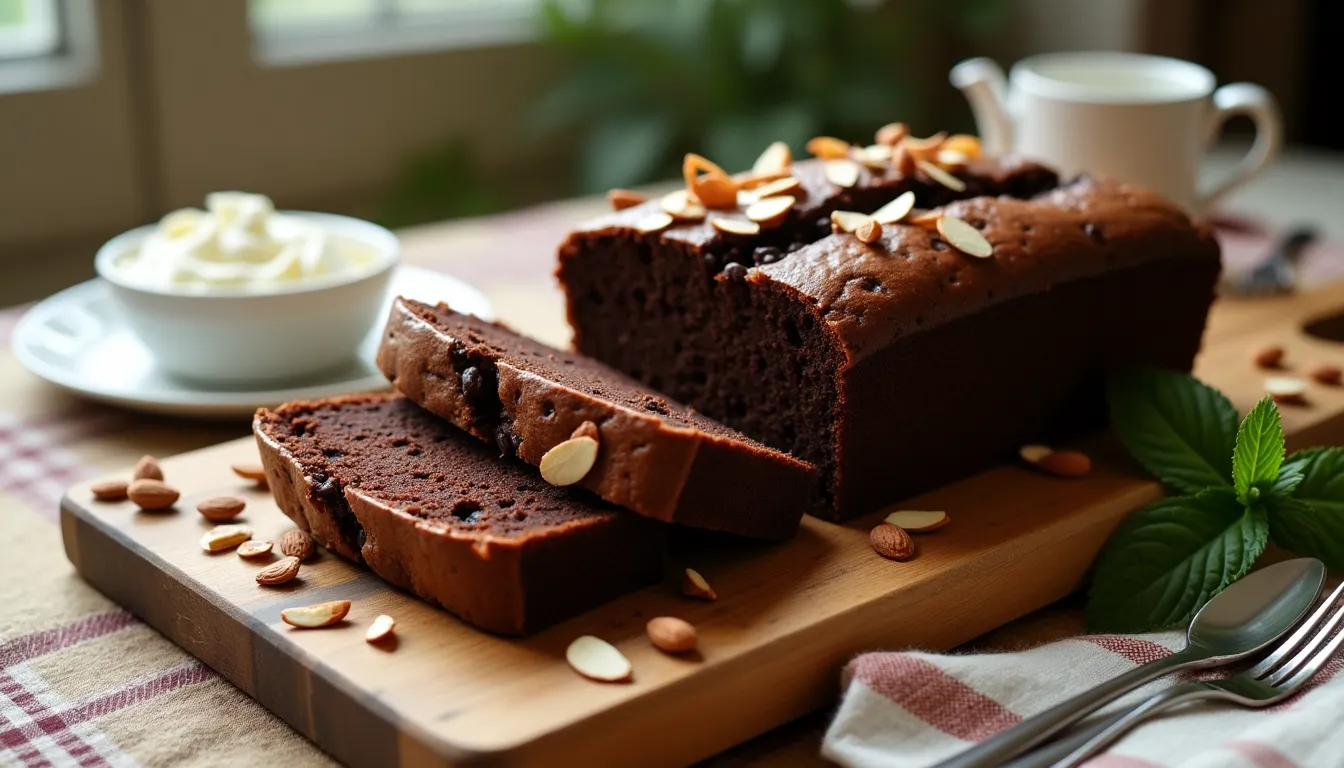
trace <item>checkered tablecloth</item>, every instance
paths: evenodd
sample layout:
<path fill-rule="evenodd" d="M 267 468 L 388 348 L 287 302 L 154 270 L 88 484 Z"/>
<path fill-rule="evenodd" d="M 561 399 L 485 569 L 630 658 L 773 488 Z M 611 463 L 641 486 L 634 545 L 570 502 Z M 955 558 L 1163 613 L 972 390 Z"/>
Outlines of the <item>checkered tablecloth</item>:
<path fill-rule="evenodd" d="M 266 764 L 297 766 L 330 762 L 319 750 L 237 689 L 83 583 L 64 557 L 57 524 L 59 497 L 69 484 L 129 466 L 142 454 L 166 456 L 245 435 L 247 423 L 202 423 L 150 417 L 84 402 L 59 391 L 23 371 L 8 351 L 9 334 L 24 308 L 0 310 L 0 536 L 5 552 L 0 559 L 0 764 L 65 765 L 157 765 Z M 495 218 L 414 229 L 402 233 L 406 263 L 440 268 L 478 286 L 490 296 L 500 317 L 521 330 L 554 343 L 565 343 L 561 302 L 550 275 L 555 246 L 571 223 L 593 213 L 598 205 L 590 201 L 555 205 Z M 714 762 L 721 765 L 819 763 L 820 730 L 814 721 L 785 727 Z M 1079 632 L 1080 623 L 1074 610 L 1045 611 L 1001 630 L 983 644 L 992 647 L 1020 647 Z M 1248 252 L 1264 244 L 1252 238 L 1244 243 Z"/>

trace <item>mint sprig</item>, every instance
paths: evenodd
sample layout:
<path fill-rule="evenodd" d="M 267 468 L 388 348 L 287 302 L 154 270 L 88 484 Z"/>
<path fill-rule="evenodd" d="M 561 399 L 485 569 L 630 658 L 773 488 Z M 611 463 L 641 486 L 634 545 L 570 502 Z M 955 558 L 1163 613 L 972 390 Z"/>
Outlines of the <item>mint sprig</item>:
<path fill-rule="evenodd" d="M 1315 448 L 1284 457 L 1284 437 L 1278 407 L 1268 398 L 1259 401 L 1238 427 L 1235 409 L 1222 393 L 1182 373 L 1143 369 L 1116 375 L 1108 382 L 1107 395 L 1113 427 L 1136 460 L 1163 483 L 1183 493 L 1137 511 L 1112 534 L 1099 557 L 1090 592 L 1086 618 L 1093 630 L 1139 632 L 1179 625 L 1189 621 L 1203 604 L 1249 571 L 1269 541 L 1299 554 L 1321 558 L 1330 568 L 1344 568 L 1344 448 Z"/>

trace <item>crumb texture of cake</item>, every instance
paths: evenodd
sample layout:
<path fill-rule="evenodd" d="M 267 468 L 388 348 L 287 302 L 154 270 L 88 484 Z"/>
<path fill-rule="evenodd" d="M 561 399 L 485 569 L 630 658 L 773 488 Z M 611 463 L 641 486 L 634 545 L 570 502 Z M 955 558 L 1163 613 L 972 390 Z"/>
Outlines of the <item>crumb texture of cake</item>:
<path fill-rule="evenodd" d="M 757 238 L 716 232 L 702 221 L 679 221 L 657 232 L 640 232 L 634 225 L 654 202 L 614 212 L 578 229 L 560 247 L 558 268 L 577 349 L 753 437 L 819 467 L 822 481 L 813 513 L 842 521 L 1008 460 L 1022 443 L 1067 439 L 1105 424 L 1103 380 L 1107 370 L 1137 364 L 1189 370 L 1200 341 L 1220 267 L 1217 241 L 1172 204 L 1145 190 L 1103 179 L 1079 178 L 1063 185 L 1045 168 L 1013 159 L 978 158 L 956 173 L 966 189 L 931 188 L 913 176 L 867 170 L 855 187 L 843 188 L 817 180 L 819 159 L 793 163 L 790 172 L 805 183 L 794 217 Z M 808 221 L 819 211 L 850 210 L 868 213 L 906 191 L 915 191 L 915 213 L 887 225 L 872 244 Z M 987 259 L 961 252 L 941 237 L 935 224 L 940 216 L 956 217 L 978 231 L 993 249 Z"/>
<path fill-rule="evenodd" d="M 355 562 L 362 562 L 381 577 L 449 610 L 474 626 L 499 634 L 526 635 L 661 577 L 666 526 L 616 508 L 583 492 L 547 485 L 531 466 L 498 456 L 489 447 L 398 395 L 372 395 L 293 403 L 258 412 L 253 425 L 269 485 L 281 510 L 327 549 Z"/>
<path fill-rule="evenodd" d="M 450 310 L 400 298 L 395 301 L 378 355 L 378 366 L 407 398 L 485 441 L 500 455 L 539 465 L 546 452 L 583 429 L 595 428 L 599 447 L 596 463 L 577 484 L 618 505 L 655 519 L 762 539 L 779 540 L 792 536 L 818 485 L 815 467 L 767 446 L 665 397 L 649 387 L 594 360 L 543 345 L 498 325 Z"/>

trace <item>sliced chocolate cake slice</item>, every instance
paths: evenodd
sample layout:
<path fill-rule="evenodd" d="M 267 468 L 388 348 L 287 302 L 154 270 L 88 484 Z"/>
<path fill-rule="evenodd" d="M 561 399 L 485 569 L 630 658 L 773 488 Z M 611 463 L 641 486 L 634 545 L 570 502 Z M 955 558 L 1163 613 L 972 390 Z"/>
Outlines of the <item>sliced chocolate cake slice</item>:
<path fill-rule="evenodd" d="M 538 343 L 503 327 L 447 309 L 400 298 L 394 304 L 377 358 L 379 366 L 403 395 L 490 444 L 498 453 L 546 468 L 543 458 L 556 446 L 586 431 L 597 440 L 596 459 L 576 483 L 613 503 L 655 519 L 764 539 L 784 539 L 793 534 L 816 489 L 816 469 L 709 419 L 601 363 Z"/>
<path fill-rule="evenodd" d="M 571 616 L 661 577 L 666 526 L 616 508 L 584 492 L 547 485 L 533 468 L 513 459 L 502 459 L 491 448 L 398 395 L 372 395 L 293 403 L 257 413 L 254 429 L 269 484 L 281 510 L 329 550 L 368 567 L 383 578 L 449 610 L 467 622 L 488 631 L 512 635 L 528 633 Z"/>

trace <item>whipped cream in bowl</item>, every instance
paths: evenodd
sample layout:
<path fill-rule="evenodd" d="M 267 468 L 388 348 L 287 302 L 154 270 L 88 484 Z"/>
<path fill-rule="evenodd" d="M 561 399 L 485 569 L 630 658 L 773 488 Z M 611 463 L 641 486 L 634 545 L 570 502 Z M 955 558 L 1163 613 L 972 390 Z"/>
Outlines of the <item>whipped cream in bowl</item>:
<path fill-rule="evenodd" d="M 131 230 L 105 243 L 95 258 L 96 270 L 110 283 L 131 327 L 162 368 L 182 378 L 217 384 L 247 385 L 310 378 L 350 362 L 384 307 L 388 282 L 399 257 L 399 244 L 391 231 L 366 221 L 330 214 L 276 210 L 267 196 L 238 192 L 219 192 L 208 195 L 203 209 L 189 208 L 171 212 L 156 224 Z"/>

